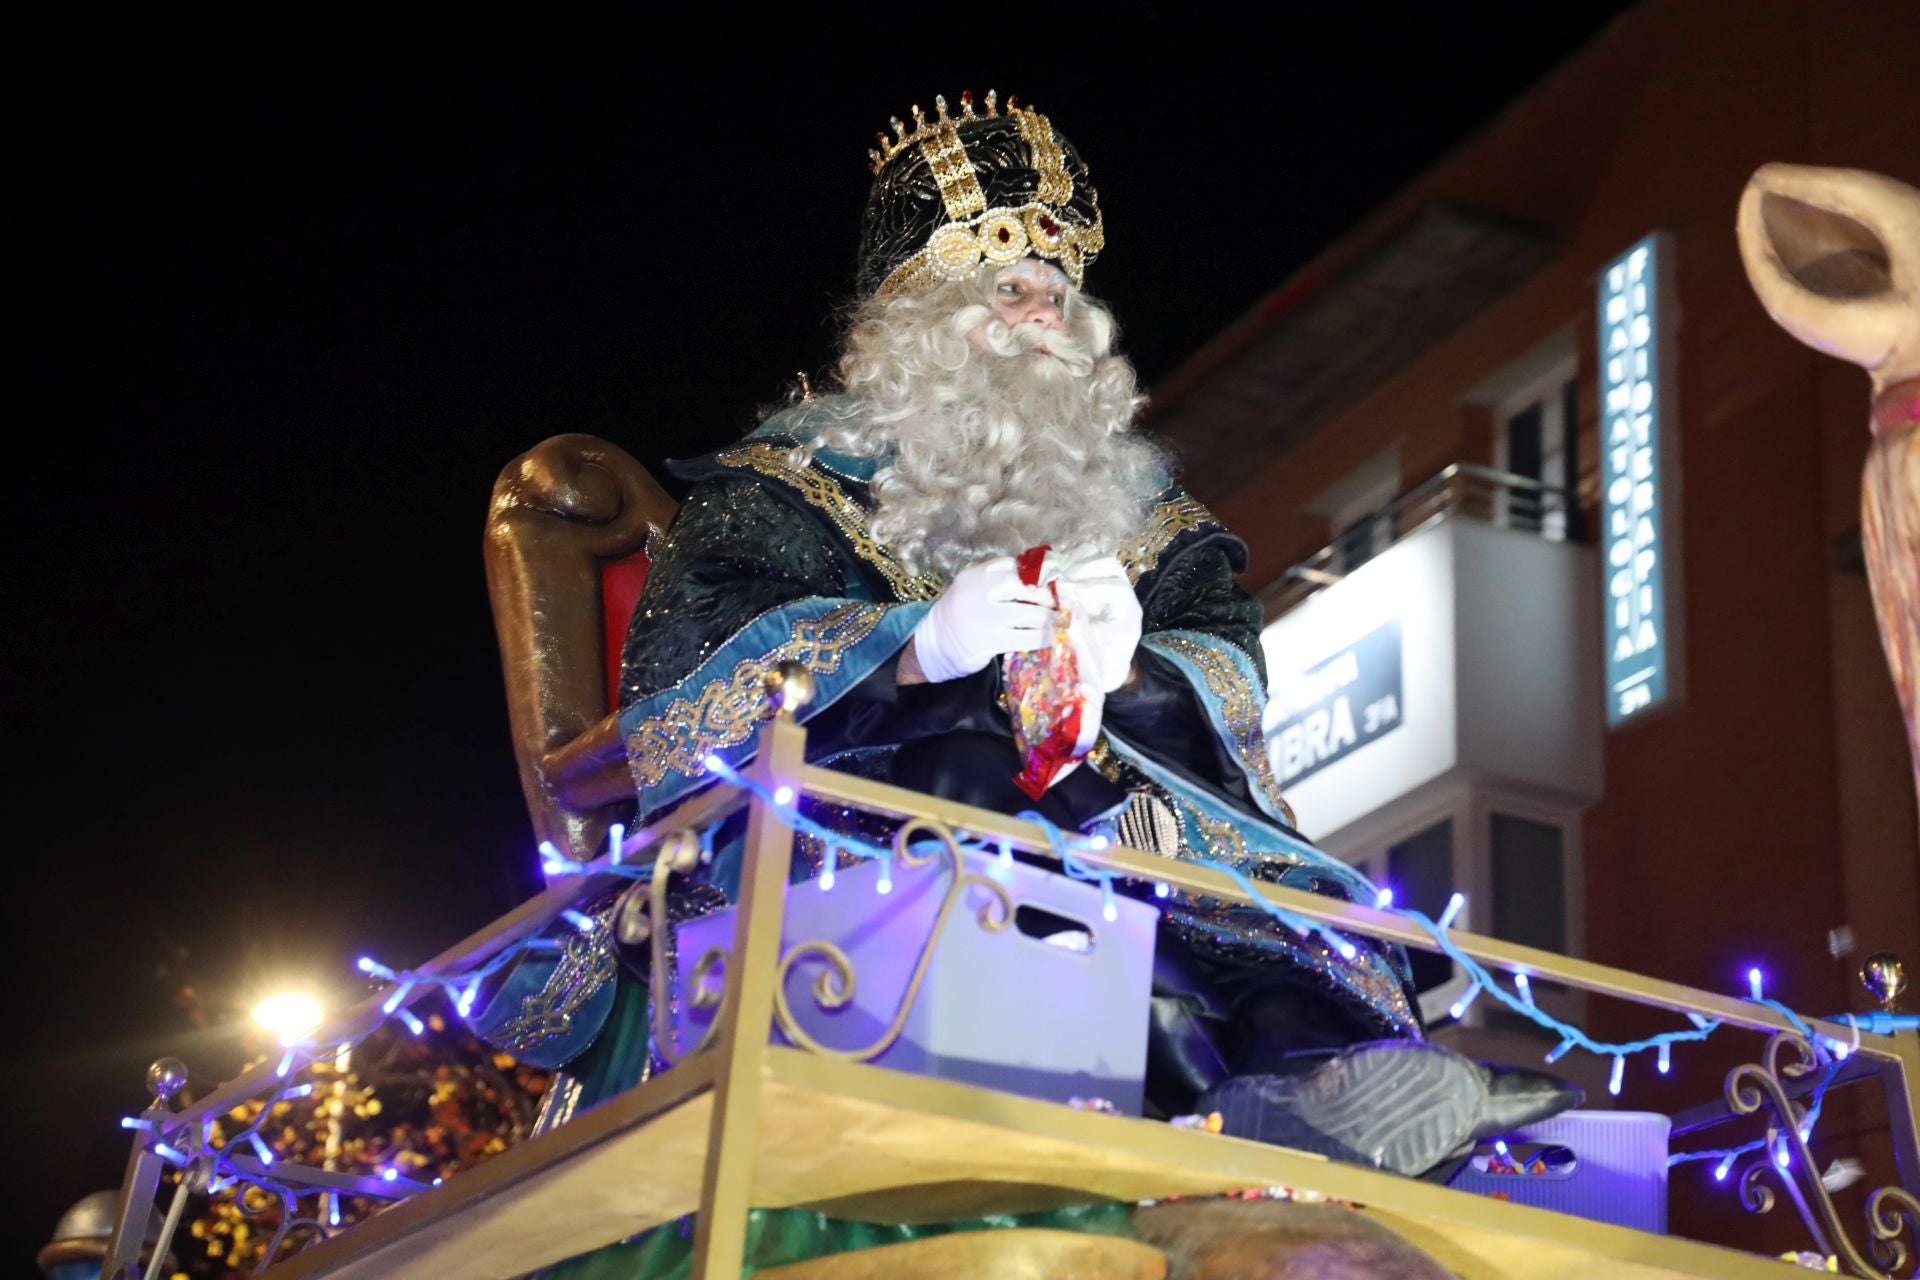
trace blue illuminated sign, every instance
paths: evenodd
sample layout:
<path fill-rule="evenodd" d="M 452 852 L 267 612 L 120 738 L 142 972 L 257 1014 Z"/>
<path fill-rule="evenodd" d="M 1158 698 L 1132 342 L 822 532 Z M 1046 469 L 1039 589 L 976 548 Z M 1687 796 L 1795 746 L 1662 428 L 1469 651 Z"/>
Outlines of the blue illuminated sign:
<path fill-rule="evenodd" d="M 1611 727 L 1661 704 L 1669 694 L 1667 632 L 1661 462 L 1661 329 L 1658 238 L 1650 234 L 1601 272 L 1598 305 L 1601 428 L 1602 532 L 1608 722 Z"/>
<path fill-rule="evenodd" d="M 1267 734 L 1275 768 L 1283 786 L 1293 784 L 1358 750 L 1401 725 L 1402 681 L 1401 625 L 1396 619 L 1381 626 L 1291 680 L 1276 683 L 1274 699 L 1281 718 Z"/>

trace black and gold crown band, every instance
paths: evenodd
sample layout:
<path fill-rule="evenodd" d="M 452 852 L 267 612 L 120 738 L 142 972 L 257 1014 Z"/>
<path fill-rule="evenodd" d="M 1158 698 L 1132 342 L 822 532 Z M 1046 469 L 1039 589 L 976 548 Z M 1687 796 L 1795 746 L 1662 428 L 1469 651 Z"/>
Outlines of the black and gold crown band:
<path fill-rule="evenodd" d="M 1057 262 L 1076 286 L 1083 284 L 1086 267 L 1104 247 L 1104 231 L 1097 198 L 1077 150 L 1054 130 L 1048 118 L 1008 97 L 1003 113 L 993 91 L 978 111 L 970 91 L 961 94 L 959 114 L 951 115 L 945 97 L 935 97 L 935 117 L 930 121 L 916 104 L 911 128 L 896 117 L 891 122 L 895 136 L 876 135 L 879 145 L 869 153 L 875 178 L 864 221 L 858 277 L 862 293 L 883 295 L 918 291 L 943 281 L 967 278 L 986 264 L 1006 265 L 1031 255 Z"/>

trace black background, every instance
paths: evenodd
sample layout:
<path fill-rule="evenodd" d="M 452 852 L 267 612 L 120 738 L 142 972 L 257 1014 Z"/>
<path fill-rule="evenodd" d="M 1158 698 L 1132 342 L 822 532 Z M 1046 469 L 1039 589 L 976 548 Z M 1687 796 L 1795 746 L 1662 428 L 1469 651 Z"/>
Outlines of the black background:
<path fill-rule="evenodd" d="M 413 964 L 514 904 L 538 879 L 511 755 L 479 546 L 487 494 L 502 464 L 548 434 L 581 430 L 619 442 L 649 465 L 731 439 L 801 371 L 827 368 L 850 278 L 869 136 L 913 102 L 994 86 L 1046 111 L 1088 156 L 1106 214 L 1109 248 L 1091 274 L 1149 385 L 1602 26 L 1620 2 L 1293 5 L 1258 21 L 1179 6 L 946 6 L 903 28 L 900 6 L 809 10 L 776 20 L 711 5 L 696 18 L 633 13 L 533 26 L 461 12 L 376 18 L 318 9 L 140 25 L 86 10 L 21 45 L 13 171 L 29 394 L 11 418 L 5 578 L 12 825 L 8 1026 L 21 1032 L 0 1270 L 19 1275 L 66 1203 L 118 1180 L 146 1062 L 165 1052 L 188 1059 L 202 1088 L 239 1065 L 241 1011 L 276 984 L 351 997 L 357 953 Z M 177 996 L 192 981 L 209 1025 L 196 1030 Z"/>

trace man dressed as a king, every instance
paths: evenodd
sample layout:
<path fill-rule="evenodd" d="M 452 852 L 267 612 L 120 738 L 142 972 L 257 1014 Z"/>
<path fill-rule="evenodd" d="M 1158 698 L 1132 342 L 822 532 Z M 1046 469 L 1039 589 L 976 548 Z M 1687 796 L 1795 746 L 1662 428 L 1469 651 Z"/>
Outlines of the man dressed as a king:
<path fill-rule="evenodd" d="M 875 177 L 863 225 L 854 311 L 831 394 L 807 395 L 720 451 L 670 465 L 692 490 L 655 553 L 624 649 L 621 722 L 643 822 L 714 780 L 713 756 L 740 768 L 754 751 L 765 673 L 789 661 L 811 668 L 817 692 L 802 712 L 812 761 L 1006 814 L 1034 810 L 1067 831 L 1108 823 L 1123 843 L 1174 858 L 1204 858 L 1266 883 L 1369 902 L 1374 890 L 1358 872 L 1302 840 L 1276 784 L 1261 733 L 1264 687 L 1259 604 L 1235 582 L 1247 549 L 1174 481 L 1167 458 L 1134 428 L 1143 400 L 1110 314 L 1082 288 L 1105 237 L 1097 197 L 1079 154 L 1039 112 L 990 95 L 900 123 L 872 154 Z M 1146 1099 L 1163 1116 L 1192 1112 L 1235 1081 L 1265 1081 L 1277 1112 L 1300 1113 L 1303 1071 L 1324 1118 L 1377 1073 L 1450 1065 L 1483 1100 L 1485 1073 L 1425 1043 L 1400 951 L 1356 938 L 1349 954 L 1284 928 L 1261 910 L 1174 895 L 1159 906 Z M 1072 601 L 1076 743 L 1056 758 L 1036 760 L 1008 660 L 1057 648 L 1061 602 Z M 572 1083 L 580 1106 L 631 1079 L 644 1018 L 623 1007 Z M 1477 1111 L 1455 1132 L 1386 1135 L 1355 1158 L 1416 1174 L 1456 1149 Z M 680 918 L 730 901 L 738 885 L 741 839 L 723 837 L 675 909 Z M 1322 1123 L 1337 1156 L 1365 1122 Z M 829 848 L 802 842 L 799 870 L 817 874 Z M 860 819 L 816 807 L 808 815 L 831 827 Z M 1343 1061 L 1376 1067 L 1329 1076 L 1323 1067 Z M 607 1043 L 626 1043 L 628 1062 L 612 1062 Z"/>

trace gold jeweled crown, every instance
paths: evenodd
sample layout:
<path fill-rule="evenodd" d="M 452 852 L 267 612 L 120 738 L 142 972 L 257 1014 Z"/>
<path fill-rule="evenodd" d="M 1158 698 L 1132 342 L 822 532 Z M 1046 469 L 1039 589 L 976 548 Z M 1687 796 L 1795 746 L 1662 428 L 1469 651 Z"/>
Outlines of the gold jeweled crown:
<path fill-rule="evenodd" d="M 944 97 L 936 97 L 933 120 L 915 104 L 912 128 L 896 117 L 891 122 L 895 135 L 877 134 L 878 146 L 869 153 L 875 179 L 864 220 L 858 277 L 861 292 L 882 295 L 919 289 L 969 276 L 986 264 L 1005 265 L 1030 255 L 1056 261 L 1076 286 L 1082 284 L 1086 267 L 1105 245 L 1098 200 L 1078 151 L 1054 131 L 1049 119 L 1009 96 L 1003 112 L 992 90 L 978 111 L 970 90 L 961 94 L 959 114 L 952 114 Z"/>

